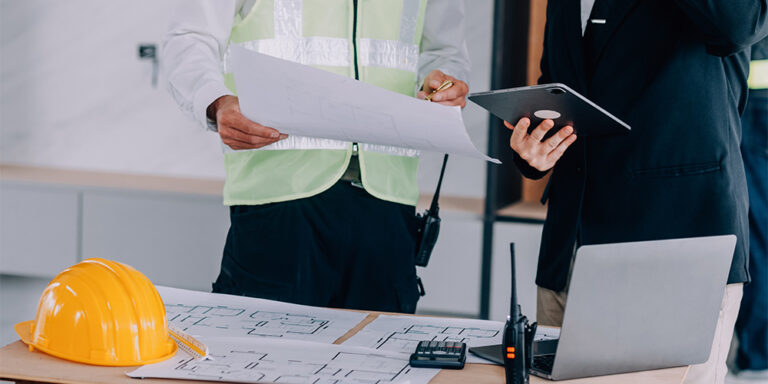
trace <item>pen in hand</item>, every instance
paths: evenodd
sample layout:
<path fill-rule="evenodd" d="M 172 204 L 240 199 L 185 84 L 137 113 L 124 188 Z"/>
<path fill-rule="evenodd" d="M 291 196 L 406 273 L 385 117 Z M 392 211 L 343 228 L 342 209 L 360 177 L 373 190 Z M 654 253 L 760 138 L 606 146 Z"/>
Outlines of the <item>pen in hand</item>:
<path fill-rule="evenodd" d="M 430 94 L 425 97 L 425 101 L 426 100 L 431 102 L 432 97 L 437 93 L 441 91 L 445 90 L 453 86 L 455 84 L 450 80 L 446 80 L 436 89 L 431 92 Z"/>

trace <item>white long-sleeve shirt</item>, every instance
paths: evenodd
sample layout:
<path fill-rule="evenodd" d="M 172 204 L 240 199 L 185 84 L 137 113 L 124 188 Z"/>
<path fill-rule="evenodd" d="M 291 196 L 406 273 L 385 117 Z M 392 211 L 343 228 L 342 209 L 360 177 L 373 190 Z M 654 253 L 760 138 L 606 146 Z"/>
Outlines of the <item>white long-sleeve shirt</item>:
<path fill-rule="evenodd" d="M 206 112 L 208 106 L 219 97 L 233 93 L 225 86 L 220 64 L 228 43 L 235 15 L 239 12 L 243 17 L 250 11 L 254 0 L 196 0 L 181 2 L 175 12 L 162 46 L 162 66 L 170 92 L 183 112 L 210 130 L 216 130 L 216 126 L 207 119 Z M 422 84 L 427 74 L 433 70 L 438 69 L 449 75 L 461 80 L 468 81 L 470 68 L 469 57 L 465 41 L 464 0 L 431 0 L 427 3 L 419 61 L 418 84 Z"/>

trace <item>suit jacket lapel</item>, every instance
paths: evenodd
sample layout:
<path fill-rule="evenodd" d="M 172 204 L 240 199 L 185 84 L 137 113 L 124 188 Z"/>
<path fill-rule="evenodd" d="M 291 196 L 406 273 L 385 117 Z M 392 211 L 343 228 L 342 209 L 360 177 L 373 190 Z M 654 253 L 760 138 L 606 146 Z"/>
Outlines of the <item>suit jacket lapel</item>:
<path fill-rule="evenodd" d="M 634 6 L 638 4 L 638 0 L 596 0 L 597 3 L 602 2 L 606 2 L 609 4 L 603 4 L 602 11 L 597 14 L 594 13 L 590 16 L 590 20 L 595 19 L 604 19 L 606 24 L 595 24 L 588 21 L 594 41 L 594 62 L 597 63 L 608 42 L 613 35 Z M 581 3 L 577 0 L 573 0 L 574 3 Z"/>
<path fill-rule="evenodd" d="M 577 91 L 582 93 L 586 91 L 586 81 L 581 37 L 580 10 L 580 0 L 563 0 L 561 4 L 559 15 L 557 22 L 561 24 L 562 31 L 567 48 L 571 61 L 571 65 L 575 72 L 575 78 L 578 79 Z"/>

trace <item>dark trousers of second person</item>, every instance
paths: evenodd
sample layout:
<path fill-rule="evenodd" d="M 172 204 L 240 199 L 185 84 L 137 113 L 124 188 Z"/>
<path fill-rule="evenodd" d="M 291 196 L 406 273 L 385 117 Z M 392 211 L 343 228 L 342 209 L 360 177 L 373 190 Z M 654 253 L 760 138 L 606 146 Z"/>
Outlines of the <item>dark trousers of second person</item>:
<path fill-rule="evenodd" d="M 750 205 L 749 212 L 750 235 L 749 268 L 752 282 L 744 286 L 743 297 L 739 315 L 735 328 L 735 334 L 740 342 L 736 355 L 736 365 L 739 370 L 753 370 L 758 371 L 768 369 L 768 88 L 760 90 L 751 90 L 742 121 L 743 128 L 741 149 L 746 171 Z"/>
<path fill-rule="evenodd" d="M 214 292 L 255 297 L 316 306 L 395 312 L 414 313 L 419 295 L 414 261 L 415 247 L 415 207 L 380 200 L 347 181 L 339 181 L 327 191 L 311 197 L 292 201 L 252 206 L 234 206 L 230 208 L 231 225 L 227 238 L 219 276 L 213 287 Z"/>

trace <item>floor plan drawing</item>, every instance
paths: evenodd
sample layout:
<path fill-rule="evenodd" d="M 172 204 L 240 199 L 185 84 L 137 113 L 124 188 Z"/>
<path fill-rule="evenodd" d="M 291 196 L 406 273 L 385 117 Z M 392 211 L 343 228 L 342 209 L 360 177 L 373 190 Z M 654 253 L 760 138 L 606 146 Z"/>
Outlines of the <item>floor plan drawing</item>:
<path fill-rule="evenodd" d="M 378 349 L 391 350 L 396 349 L 390 344 L 399 344 L 422 341 L 420 340 L 443 341 L 460 342 L 469 343 L 478 339 L 492 339 L 497 336 L 501 331 L 497 329 L 467 328 L 463 327 L 440 326 L 420 324 L 413 324 L 401 331 L 396 331 L 388 333 L 386 337 L 380 339 L 375 348 Z"/>
<path fill-rule="evenodd" d="M 297 342 L 288 340 L 231 338 L 211 340 L 208 344 L 212 360 L 199 361 L 181 352 L 171 359 L 161 363 L 145 366 L 127 374 L 132 377 L 189 379 L 198 380 L 236 382 L 301 383 L 324 384 L 376 384 L 405 383 L 416 384 L 427 383 L 436 375 L 438 370 L 413 368 L 408 365 L 408 357 L 395 353 L 378 351 L 365 348 Z"/>
<path fill-rule="evenodd" d="M 262 337 L 332 343 L 362 321 L 368 314 L 298 305 L 245 297 L 205 293 L 165 287 L 158 287 L 158 291 L 163 299 L 169 324 L 190 335 L 203 338 L 245 336 Z"/>
<path fill-rule="evenodd" d="M 283 338 L 284 337 L 291 338 L 292 335 L 318 335 L 328 328 L 332 320 L 322 319 L 308 315 L 300 315 L 280 312 L 264 311 L 256 311 L 248 314 L 245 309 L 222 307 L 206 307 L 196 306 L 191 308 L 181 305 L 167 305 L 166 310 L 169 323 L 185 331 L 209 327 L 212 333 L 218 329 L 224 332 L 234 329 L 241 331 L 246 335 Z"/>
<path fill-rule="evenodd" d="M 372 348 L 382 351 L 394 352 L 409 355 L 414 351 L 418 342 L 422 340 L 464 342 L 469 347 L 501 344 L 504 323 L 492 321 L 467 319 L 454 319 L 431 317 L 410 317 L 381 315 L 344 343 L 346 345 Z M 468 354 L 467 363 L 490 363 L 482 359 Z"/>

